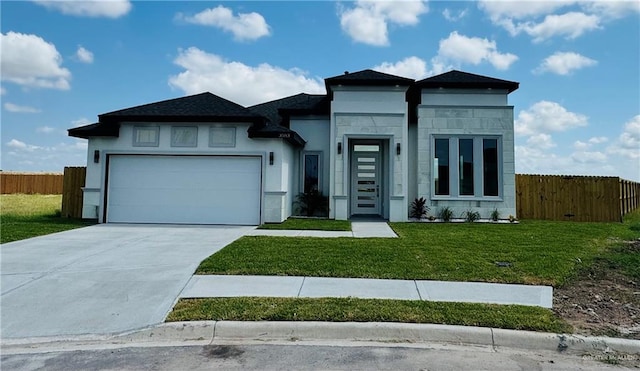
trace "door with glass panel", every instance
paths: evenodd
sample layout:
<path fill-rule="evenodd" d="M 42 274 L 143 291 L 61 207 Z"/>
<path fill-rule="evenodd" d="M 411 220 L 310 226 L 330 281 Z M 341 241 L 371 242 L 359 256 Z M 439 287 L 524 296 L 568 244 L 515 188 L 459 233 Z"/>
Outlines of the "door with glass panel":
<path fill-rule="evenodd" d="M 369 142 L 365 144 L 354 144 L 352 148 L 351 163 L 351 215 L 380 215 L 381 211 L 381 191 L 380 187 L 381 173 L 381 145 L 377 142 L 373 143 Z"/>

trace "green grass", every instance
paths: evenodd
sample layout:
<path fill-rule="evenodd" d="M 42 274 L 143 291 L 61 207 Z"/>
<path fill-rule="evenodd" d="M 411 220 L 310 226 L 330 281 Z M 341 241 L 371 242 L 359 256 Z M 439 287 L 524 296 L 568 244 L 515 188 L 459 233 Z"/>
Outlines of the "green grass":
<path fill-rule="evenodd" d="M 351 231 L 351 225 L 350 221 L 323 219 L 305 218 L 289 218 L 282 223 L 266 224 L 261 225 L 258 229 L 287 230 L 312 230 L 335 231 Z"/>
<path fill-rule="evenodd" d="M 552 311 L 544 308 L 512 305 L 501 305 L 394 300 L 342 298 L 266 298 L 243 297 L 239 298 L 181 299 L 165 321 L 206 320 L 270 321 L 322 321 L 345 322 L 389 322 L 428 323 L 475 326 L 560 333 L 572 333 L 572 327 L 554 315 Z"/>
<path fill-rule="evenodd" d="M 12 194 L 12 195 L 0 195 L 0 243 L 4 243 L 72 229 L 92 224 L 92 223 L 79 220 L 63 218 L 57 216 L 61 207 L 61 195 L 34 195 Z"/>
<path fill-rule="evenodd" d="M 392 227 L 398 235 L 398 239 L 370 238 L 359 239 L 341 238 L 243 237 L 203 261 L 197 269 L 196 274 L 288 275 L 404 279 L 422 279 L 560 285 L 575 275 L 581 267 L 588 266 L 596 256 L 619 244 L 621 240 L 629 240 L 640 237 L 640 233 L 632 228 L 639 215 L 637 211 L 624 223 L 592 223 L 533 221 L 522 221 L 519 225 L 502 224 L 392 223 Z M 498 267 L 495 262 L 510 262 L 511 267 Z"/>

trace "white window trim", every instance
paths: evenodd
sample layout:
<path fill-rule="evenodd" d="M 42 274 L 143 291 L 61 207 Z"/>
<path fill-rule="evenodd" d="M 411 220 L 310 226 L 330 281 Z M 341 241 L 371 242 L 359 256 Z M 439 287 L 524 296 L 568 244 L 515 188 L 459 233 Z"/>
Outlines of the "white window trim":
<path fill-rule="evenodd" d="M 133 127 L 132 146 L 137 147 L 159 147 L 159 135 L 160 133 L 159 126 L 137 125 Z M 138 130 L 155 130 L 155 142 L 138 142 L 137 140 L 138 134 Z"/>
<path fill-rule="evenodd" d="M 196 126 L 184 125 L 179 125 L 177 126 L 172 126 L 171 129 L 171 147 L 197 147 L 198 145 L 198 127 Z M 194 143 L 188 143 L 184 144 L 176 142 L 174 134 L 176 129 L 194 129 L 195 131 Z"/>
<path fill-rule="evenodd" d="M 304 184 L 306 171 L 305 167 L 306 163 L 305 159 L 306 155 L 318 155 L 318 192 L 322 195 L 323 169 L 323 151 L 302 151 L 300 159 L 300 184 L 299 188 L 301 193 L 305 192 L 304 191 Z"/>
<path fill-rule="evenodd" d="M 431 200 L 456 200 L 479 201 L 503 201 L 504 184 L 503 179 L 504 160 L 503 151 L 503 140 L 501 135 L 479 135 L 433 134 L 430 139 L 431 143 L 430 159 L 431 163 L 430 185 L 431 191 Z M 459 182 L 459 166 L 458 162 L 459 150 L 459 139 L 473 139 L 474 175 L 474 195 L 460 195 Z M 484 196 L 484 176 L 483 165 L 484 161 L 483 150 L 483 139 L 497 139 L 498 165 L 498 196 Z M 436 195 L 435 190 L 435 139 L 449 139 L 449 195 Z"/>
<path fill-rule="evenodd" d="M 236 127 L 230 126 L 210 126 L 209 129 L 208 146 L 214 148 L 226 147 L 228 148 L 235 147 L 236 145 Z M 232 142 L 227 144 L 214 144 L 212 140 L 213 138 L 213 134 L 216 129 L 226 129 L 232 131 Z"/>

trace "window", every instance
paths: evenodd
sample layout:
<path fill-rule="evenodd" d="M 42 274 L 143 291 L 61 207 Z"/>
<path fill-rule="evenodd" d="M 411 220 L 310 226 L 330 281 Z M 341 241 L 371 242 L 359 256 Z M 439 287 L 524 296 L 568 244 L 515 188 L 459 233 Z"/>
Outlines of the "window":
<path fill-rule="evenodd" d="M 484 181 L 483 196 L 498 196 L 499 183 L 498 164 L 498 139 L 483 139 L 483 177 Z"/>
<path fill-rule="evenodd" d="M 135 126 L 133 133 L 133 146 L 144 147 L 157 147 L 159 144 L 159 126 Z"/>
<path fill-rule="evenodd" d="M 209 134 L 209 147 L 235 147 L 236 133 L 235 127 L 210 127 Z"/>
<path fill-rule="evenodd" d="M 172 127 L 171 138 L 171 147 L 197 147 L 197 135 L 198 131 L 196 126 L 176 126 Z"/>
<path fill-rule="evenodd" d="M 437 195 L 449 195 L 449 139 L 436 138 L 435 141 L 435 152 L 434 167 L 435 193 Z"/>
<path fill-rule="evenodd" d="M 303 156 L 303 192 L 306 193 L 313 191 L 320 192 L 320 180 L 321 158 L 321 153 L 305 153 Z"/>
<path fill-rule="evenodd" d="M 433 142 L 433 194 L 437 196 L 458 197 L 500 197 L 501 171 L 500 149 L 501 141 L 499 137 L 485 137 L 453 136 L 449 137 L 435 136 Z M 449 159 L 454 159 L 452 163 Z"/>

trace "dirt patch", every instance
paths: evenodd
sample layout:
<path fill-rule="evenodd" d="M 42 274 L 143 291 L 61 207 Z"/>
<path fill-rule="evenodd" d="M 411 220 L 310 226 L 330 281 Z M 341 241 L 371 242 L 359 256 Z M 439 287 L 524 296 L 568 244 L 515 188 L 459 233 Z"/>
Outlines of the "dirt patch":
<path fill-rule="evenodd" d="M 603 259 L 597 259 L 591 268 L 582 271 L 577 278 L 564 286 L 554 290 L 554 312 L 564 319 L 573 326 L 577 334 L 597 336 L 609 336 L 640 340 L 640 282 L 631 279 L 615 269 Z M 636 253 L 640 253 L 640 241 L 635 241 L 629 244 L 628 249 Z"/>

